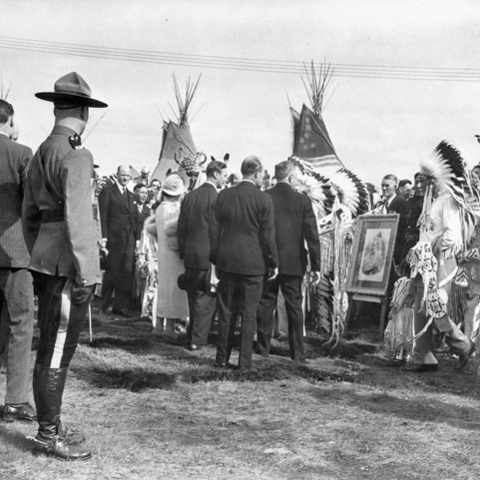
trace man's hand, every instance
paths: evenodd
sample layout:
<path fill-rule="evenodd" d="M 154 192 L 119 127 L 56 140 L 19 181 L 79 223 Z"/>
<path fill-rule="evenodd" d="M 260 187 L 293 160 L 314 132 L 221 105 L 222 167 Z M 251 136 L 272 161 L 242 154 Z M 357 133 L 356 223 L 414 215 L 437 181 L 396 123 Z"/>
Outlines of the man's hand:
<path fill-rule="evenodd" d="M 272 280 L 276 278 L 278 274 L 278 268 L 273 268 L 275 269 L 269 269 L 268 276 L 268 280 Z"/>
<path fill-rule="evenodd" d="M 95 285 L 83 286 L 79 285 L 74 282 L 72 286 L 71 293 L 71 300 L 73 304 L 77 306 L 89 301 L 91 296 L 92 296 Z"/>

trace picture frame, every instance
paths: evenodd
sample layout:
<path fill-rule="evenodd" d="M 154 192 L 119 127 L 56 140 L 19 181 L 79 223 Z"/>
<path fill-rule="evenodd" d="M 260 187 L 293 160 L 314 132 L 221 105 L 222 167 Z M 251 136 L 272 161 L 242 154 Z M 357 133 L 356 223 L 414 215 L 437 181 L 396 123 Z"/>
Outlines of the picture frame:
<path fill-rule="evenodd" d="M 345 290 L 350 293 L 368 294 L 374 296 L 385 296 L 387 291 L 392 268 L 393 256 L 399 220 L 399 214 L 371 215 L 366 214 L 358 217 L 353 243 L 353 258 Z"/>

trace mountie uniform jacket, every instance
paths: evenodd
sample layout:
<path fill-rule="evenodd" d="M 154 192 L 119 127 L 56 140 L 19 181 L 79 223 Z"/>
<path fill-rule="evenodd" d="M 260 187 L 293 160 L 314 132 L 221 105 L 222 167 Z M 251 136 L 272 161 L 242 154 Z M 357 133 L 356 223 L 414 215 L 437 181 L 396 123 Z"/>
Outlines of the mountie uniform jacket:
<path fill-rule="evenodd" d="M 82 286 L 92 285 L 98 282 L 100 273 L 98 241 L 100 237 L 98 223 L 94 217 L 95 177 L 93 158 L 89 151 L 80 147 L 79 138 L 72 129 L 57 125 L 48 138 L 42 143 L 29 166 L 27 186 L 23 203 L 23 227 L 27 247 L 31 255 L 30 270 L 53 276 L 62 276 L 70 278 Z M 91 208 L 84 207 L 91 204 Z"/>

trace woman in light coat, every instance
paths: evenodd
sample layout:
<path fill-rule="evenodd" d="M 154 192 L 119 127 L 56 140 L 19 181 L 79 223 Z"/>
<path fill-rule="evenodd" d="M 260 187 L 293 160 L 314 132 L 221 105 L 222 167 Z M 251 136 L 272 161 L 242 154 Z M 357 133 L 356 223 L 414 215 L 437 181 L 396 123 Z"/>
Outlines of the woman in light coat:
<path fill-rule="evenodd" d="M 183 179 L 177 174 L 173 173 L 166 178 L 162 187 L 162 200 L 156 211 L 156 234 L 158 245 L 157 255 L 158 259 L 158 271 L 157 322 L 153 333 L 175 335 L 175 319 L 186 320 L 188 316 L 188 302 L 186 292 L 178 287 L 177 282 L 178 276 L 184 272 L 184 265 L 178 254 L 177 226 L 180 209 L 180 200 L 186 189 Z M 155 234 L 151 229 L 150 233 Z"/>

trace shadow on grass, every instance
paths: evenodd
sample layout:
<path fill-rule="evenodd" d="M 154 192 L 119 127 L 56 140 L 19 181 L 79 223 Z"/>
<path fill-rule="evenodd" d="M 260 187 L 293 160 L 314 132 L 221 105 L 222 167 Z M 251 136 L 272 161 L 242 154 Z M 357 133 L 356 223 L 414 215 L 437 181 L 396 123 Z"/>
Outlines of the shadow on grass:
<path fill-rule="evenodd" d="M 87 367 L 77 365 L 71 368 L 83 380 L 98 388 L 115 389 L 124 389 L 136 393 L 142 392 L 146 389 L 155 389 L 168 390 L 174 388 L 176 381 L 176 375 L 159 372 L 153 372 L 145 370 L 140 367 L 134 368 L 108 368 L 110 367 L 100 368 L 95 366 Z"/>
<path fill-rule="evenodd" d="M 424 423 L 445 424 L 455 428 L 461 428 L 467 430 L 480 431 L 480 413 L 477 409 L 444 402 L 437 399 L 416 396 L 411 399 L 397 397 L 386 393 L 376 393 L 369 395 L 362 395 L 354 387 L 335 392 L 329 392 L 332 396 L 332 402 L 337 395 L 339 400 L 351 406 L 379 415 L 394 416 L 402 420 L 403 426 L 408 427 L 408 421 Z M 311 391 L 311 395 L 324 401 L 326 393 L 316 390 Z"/>
<path fill-rule="evenodd" d="M 236 382 L 270 382 L 302 378 L 310 382 L 331 381 L 354 381 L 356 373 L 347 371 L 335 373 L 329 370 L 295 363 L 289 359 L 273 356 L 266 358 L 254 356 L 252 369 L 246 370 L 238 370 L 229 365 L 227 368 L 214 368 L 213 363 L 215 354 L 212 348 L 203 350 L 201 354 L 171 345 L 163 345 L 154 352 L 150 351 L 150 355 L 154 353 L 166 360 L 162 364 L 168 372 L 158 372 L 143 366 L 140 359 L 138 365 L 115 367 L 116 348 L 125 348 L 124 341 L 99 339 L 98 345 L 102 347 L 110 347 L 105 351 L 111 359 L 112 367 L 105 360 L 97 364 L 89 362 L 84 363 L 80 357 L 71 365 L 71 369 L 83 380 L 98 388 L 117 388 L 124 389 L 134 392 L 141 392 L 147 389 L 172 389 L 179 382 L 190 384 L 205 382 L 231 381 Z M 129 350 L 132 345 L 126 345 Z M 131 362 L 137 362 L 134 357 Z"/>
<path fill-rule="evenodd" d="M 411 384 L 427 393 L 437 391 L 466 396 L 478 397 L 478 391 L 471 376 L 455 373 L 449 363 L 450 359 L 441 361 L 441 371 L 427 374 L 411 374 L 402 369 L 391 369 L 386 359 L 379 355 L 378 330 L 370 328 L 348 331 L 344 338 L 332 349 L 324 345 L 328 338 L 323 334 L 309 333 L 305 340 L 306 350 L 313 361 L 306 366 L 293 363 L 289 358 L 288 341 L 272 340 L 271 356 L 266 359 L 255 355 L 252 370 L 214 369 L 215 350 L 211 347 L 195 352 L 187 351 L 185 335 L 175 339 L 153 337 L 148 329 L 148 323 L 143 320 L 120 320 L 100 317 L 94 320 L 94 339 L 90 344 L 86 332 L 82 334 L 81 343 L 101 352 L 105 358 L 112 357 L 111 367 L 103 362 L 101 366 L 94 363 L 87 366 L 74 362 L 73 368 L 82 378 L 101 388 L 120 388 L 138 392 L 151 388 L 156 389 L 171 389 L 178 381 L 188 383 L 223 381 L 256 382 L 294 379 L 301 378 L 313 383 L 328 381 L 342 381 L 361 384 L 366 384 L 388 390 L 407 388 Z M 151 364 L 151 356 L 157 357 L 164 368 L 164 373 L 143 366 Z M 122 352 L 127 352 L 126 365 L 115 364 L 115 357 L 122 356 Z M 214 331 L 209 337 L 210 346 L 217 340 Z M 234 340 L 234 350 L 238 349 L 239 335 Z M 132 328 L 132 325 L 141 325 L 141 329 Z M 326 357 L 335 359 L 322 361 Z"/>
<path fill-rule="evenodd" d="M 115 337 L 99 337 L 94 339 L 89 344 L 91 348 L 121 348 L 129 352 L 138 353 L 145 353 L 146 350 L 150 351 L 154 345 L 154 343 L 151 339 L 147 338 L 138 338 L 126 339 Z"/>
<path fill-rule="evenodd" d="M 7 443 L 14 446 L 14 447 L 23 452 L 31 452 L 32 448 L 32 445 L 22 432 L 13 429 L 15 424 L 15 423 L 10 424 L 0 423 L 0 435 L 5 441 Z M 32 434 L 36 433 L 36 423 L 32 423 Z M 8 427 L 5 425 L 11 425 L 13 428 Z"/>

